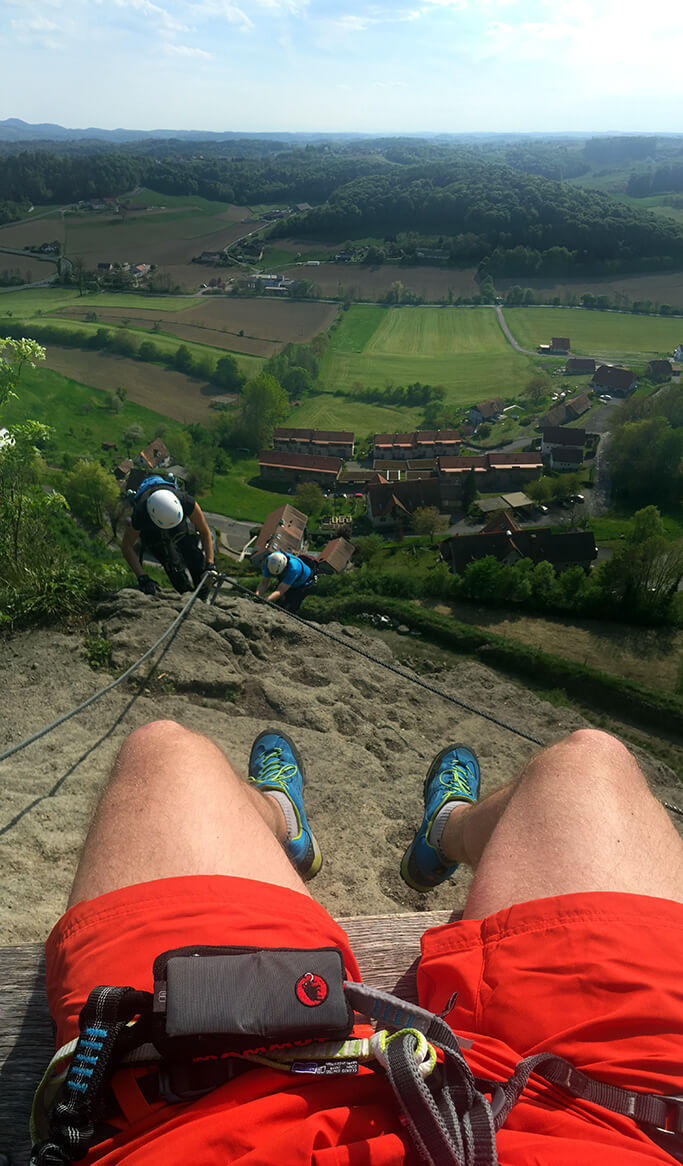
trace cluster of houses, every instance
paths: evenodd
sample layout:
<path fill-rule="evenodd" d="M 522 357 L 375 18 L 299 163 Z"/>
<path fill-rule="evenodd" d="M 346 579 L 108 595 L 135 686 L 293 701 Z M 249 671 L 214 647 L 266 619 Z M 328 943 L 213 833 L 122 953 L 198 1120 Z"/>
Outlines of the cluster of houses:
<path fill-rule="evenodd" d="M 129 281 L 135 286 L 139 285 L 142 280 L 149 274 L 152 269 L 152 265 L 144 262 L 133 264 L 126 262 L 110 262 L 104 261 L 98 263 L 96 273 L 98 278 L 106 282 L 108 277 L 123 274 L 128 277 Z"/>
<path fill-rule="evenodd" d="M 460 508 L 464 497 L 474 492 L 488 494 L 500 491 L 504 495 L 510 495 L 541 475 L 545 460 L 553 469 L 576 469 L 582 462 L 586 435 L 584 429 L 544 428 L 541 449 L 535 452 L 493 450 L 474 456 L 461 454 L 462 434 L 457 430 L 425 430 L 408 433 L 376 434 L 373 439 L 372 468 L 346 464 L 354 458 L 355 442 L 352 432 L 288 428 L 275 428 L 272 449 L 262 451 L 259 458 L 260 476 L 265 481 L 295 488 L 300 482 L 314 482 L 329 494 L 358 494 L 367 498 L 369 519 L 376 529 L 388 529 L 420 507 L 435 506 L 443 512 Z"/>

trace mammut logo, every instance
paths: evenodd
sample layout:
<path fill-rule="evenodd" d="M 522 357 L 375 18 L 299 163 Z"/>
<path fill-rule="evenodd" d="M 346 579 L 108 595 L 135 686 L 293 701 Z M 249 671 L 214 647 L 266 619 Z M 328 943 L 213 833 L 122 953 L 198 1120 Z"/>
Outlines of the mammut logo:
<path fill-rule="evenodd" d="M 318 974 L 307 972 L 297 981 L 296 988 L 296 994 L 299 1001 L 307 1007 L 314 1007 L 323 1003 L 327 997 L 328 993 L 328 986 L 325 980 Z"/>

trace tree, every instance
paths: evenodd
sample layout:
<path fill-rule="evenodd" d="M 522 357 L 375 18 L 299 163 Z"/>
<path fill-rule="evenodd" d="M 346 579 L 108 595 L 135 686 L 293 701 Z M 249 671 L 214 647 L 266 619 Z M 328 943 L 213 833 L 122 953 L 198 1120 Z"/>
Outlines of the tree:
<path fill-rule="evenodd" d="M 317 515 L 321 510 L 323 505 L 324 499 L 322 491 L 317 483 L 313 482 L 301 482 L 297 487 L 294 500 L 295 505 L 305 513 L 309 515 Z"/>
<path fill-rule="evenodd" d="M 312 377 L 308 370 L 299 366 L 291 366 L 284 374 L 281 381 L 282 385 L 291 400 L 292 399 L 306 395 L 310 390 L 312 386 Z"/>
<path fill-rule="evenodd" d="M 547 503 L 551 499 L 553 492 L 553 480 L 545 476 L 541 476 L 539 479 L 529 482 L 525 487 L 525 491 L 530 498 L 537 503 Z"/>
<path fill-rule="evenodd" d="M 118 386 L 115 391 L 118 398 L 122 405 L 124 403 L 127 397 L 128 393 L 128 389 L 124 386 Z"/>
<path fill-rule="evenodd" d="M 548 395 L 550 386 L 546 378 L 539 376 L 533 376 L 527 383 L 522 394 L 534 405 L 539 405 L 545 398 Z"/>
<path fill-rule="evenodd" d="M 124 431 L 123 438 L 129 457 L 131 452 L 131 448 L 135 446 L 141 446 L 145 440 L 145 432 L 141 425 L 137 423 L 133 423 Z"/>
<path fill-rule="evenodd" d="M 0 340 L 0 407 L 4 405 L 9 398 L 16 396 L 15 389 L 23 370 L 26 365 L 32 368 L 36 368 L 36 363 L 45 359 L 45 350 L 35 341 L 29 338 L 13 339 L 9 337 Z"/>
<path fill-rule="evenodd" d="M 173 366 L 176 370 L 187 374 L 193 370 L 194 364 L 192 354 L 186 345 L 180 345 L 173 356 Z"/>
<path fill-rule="evenodd" d="M 440 513 L 437 507 L 433 506 L 418 507 L 413 513 L 412 518 L 413 529 L 418 536 L 428 534 L 430 537 L 430 542 L 433 542 L 433 537 L 436 532 L 445 530 L 448 525 L 448 520 L 447 516 Z"/>
<path fill-rule="evenodd" d="M 210 379 L 216 385 L 227 392 L 239 392 L 245 382 L 245 376 L 241 371 L 235 358 L 230 354 L 224 354 L 217 362 Z"/>
<path fill-rule="evenodd" d="M 650 505 L 636 512 L 633 516 L 630 530 L 627 536 L 627 541 L 632 545 L 637 545 L 653 537 L 665 537 L 665 527 L 659 510 L 656 506 Z"/>
<path fill-rule="evenodd" d="M 106 392 L 105 397 L 107 408 L 113 413 L 118 414 L 118 413 L 122 407 L 122 402 L 118 395 L 113 392 Z"/>
<path fill-rule="evenodd" d="M 284 420 L 289 411 L 289 403 L 286 392 L 275 378 L 263 373 L 246 383 L 242 395 L 241 423 L 244 433 L 245 444 L 251 449 L 257 452 L 271 444 L 274 427 Z"/>
<path fill-rule="evenodd" d="M 67 479 L 65 485 L 65 496 L 72 510 L 82 519 L 98 529 L 103 526 L 105 515 L 115 508 L 121 498 L 114 476 L 97 463 L 90 461 L 80 461 Z"/>

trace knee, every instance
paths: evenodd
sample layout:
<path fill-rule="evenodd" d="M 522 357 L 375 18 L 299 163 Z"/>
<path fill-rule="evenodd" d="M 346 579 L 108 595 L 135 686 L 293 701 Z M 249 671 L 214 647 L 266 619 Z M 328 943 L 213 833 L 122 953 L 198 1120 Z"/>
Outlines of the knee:
<path fill-rule="evenodd" d="M 594 789 L 598 783 L 605 788 L 612 785 L 622 793 L 630 781 L 643 782 L 644 778 L 634 757 L 624 744 L 611 734 L 598 729 L 587 728 L 575 731 L 549 748 L 553 763 L 547 768 L 565 781 L 568 777 L 576 788 L 585 783 Z"/>
<path fill-rule="evenodd" d="M 189 746 L 190 742 L 194 738 L 194 733 L 173 720 L 167 719 L 159 719 L 147 723 L 132 731 L 127 738 L 123 747 L 138 754 L 167 752 L 169 749 L 181 751 Z"/>

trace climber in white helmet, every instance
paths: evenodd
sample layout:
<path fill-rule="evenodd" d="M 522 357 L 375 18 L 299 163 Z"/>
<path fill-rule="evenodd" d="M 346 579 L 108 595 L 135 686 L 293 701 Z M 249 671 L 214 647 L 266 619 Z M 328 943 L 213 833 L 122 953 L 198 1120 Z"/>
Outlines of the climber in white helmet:
<path fill-rule="evenodd" d="M 207 570 L 214 570 L 214 551 L 211 533 L 200 507 L 190 494 L 177 488 L 159 476 L 153 475 L 142 482 L 135 496 L 130 524 L 126 529 L 122 543 L 122 554 L 137 578 L 140 589 L 146 594 L 153 595 L 160 590 L 158 584 L 145 573 L 142 564 L 143 552 L 148 551 L 162 566 L 175 589 L 181 593 L 191 590 L 198 585 Z"/>
<path fill-rule="evenodd" d="M 296 612 L 315 582 L 315 568 L 300 556 L 275 550 L 271 552 L 265 560 L 262 576 L 255 591 L 259 597 L 266 597 L 268 602 L 275 602 L 286 610 Z M 273 580 L 277 583 L 275 589 L 268 595 L 266 595 Z"/>

